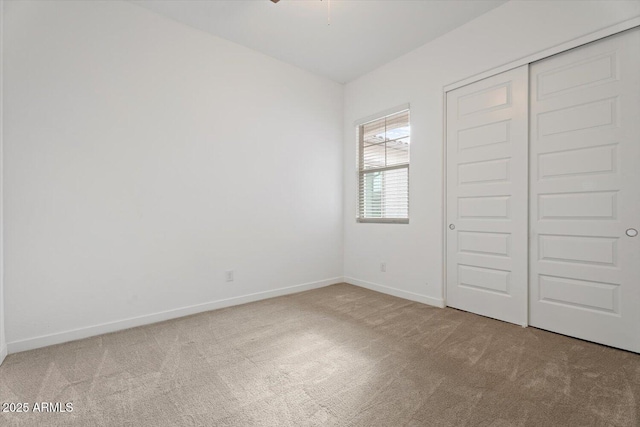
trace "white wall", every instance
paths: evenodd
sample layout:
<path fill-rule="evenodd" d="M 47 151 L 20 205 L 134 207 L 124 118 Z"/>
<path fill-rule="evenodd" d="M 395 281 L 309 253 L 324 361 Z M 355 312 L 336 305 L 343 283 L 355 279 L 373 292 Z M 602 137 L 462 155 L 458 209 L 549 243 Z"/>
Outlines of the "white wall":
<path fill-rule="evenodd" d="M 3 281 L 4 283 L 3 264 L 3 214 L 3 185 L 2 181 L 3 173 L 3 154 L 3 91 L 3 53 L 4 7 L 4 0 L 0 0 L 0 364 L 2 363 L 7 353 L 6 339 L 5 335 L 4 302 Z"/>
<path fill-rule="evenodd" d="M 442 304 L 443 288 L 443 219 L 442 215 L 443 181 L 443 86 L 614 24 L 640 15 L 640 1 L 511 1 L 406 55 L 346 85 L 345 89 L 344 142 L 344 221 L 345 281 L 436 305 Z M 408 101 L 411 105 L 410 225 L 356 224 L 356 149 L 354 121 Z M 380 272 L 380 262 L 386 262 L 386 273 Z"/>
<path fill-rule="evenodd" d="M 342 274 L 342 86 L 250 50 L 174 22 L 132 4 L 112 1 L 46 1 L 38 2 L 8 2 L 5 6 L 5 263 L 6 331 L 11 352 L 161 319 L 340 281 Z M 235 282 L 225 283 L 224 271 L 235 269 Z M 285 290 L 277 289 L 303 284 L 311 285 Z"/>

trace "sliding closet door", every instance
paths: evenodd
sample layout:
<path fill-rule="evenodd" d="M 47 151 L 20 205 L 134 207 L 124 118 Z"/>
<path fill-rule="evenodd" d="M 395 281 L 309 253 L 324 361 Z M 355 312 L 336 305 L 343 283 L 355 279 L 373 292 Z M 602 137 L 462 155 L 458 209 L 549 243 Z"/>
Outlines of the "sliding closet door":
<path fill-rule="evenodd" d="M 447 305 L 493 318 L 524 325 L 527 321 L 527 150 L 528 67 L 524 66 L 457 89 L 447 94 Z"/>
<path fill-rule="evenodd" d="M 633 351 L 640 352 L 640 238 L 635 230 L 640 229 L 640 30 L 636 29 L 540 61 L 531 65 L 530 187 L 531 191 L 530 210 L 531 243 L 530 256 L 530 324 L 537 327 Z"/>

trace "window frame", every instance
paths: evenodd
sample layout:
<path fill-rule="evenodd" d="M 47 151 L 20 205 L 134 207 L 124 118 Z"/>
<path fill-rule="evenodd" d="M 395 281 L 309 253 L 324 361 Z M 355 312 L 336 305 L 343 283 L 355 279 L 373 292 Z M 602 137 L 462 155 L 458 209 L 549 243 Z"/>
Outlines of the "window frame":
<path fill-rule="evenodd" d="M 363 128 L 366 124 L 404 112 L 408 112 L 408 123 L 410 128 L 411 119 L 410 104 L 406 104 L 368 117 L 357 121 L 354 123 L 357 136 L 357 153 L 356 178 L 357 182 L 356 195 L 356 223 L 363 223 L 403 224 L 409 224 L 410 216 L 410 173 L 411 151 L 409 146 L 409 159 L 407 163 L 368 169 L 364 169 L 364 135 Z M 361 217 L 362 212 L 361 207 L 362 200 L 361 195 L 361 189 L 364 184 L 364 176 L 370 173 L 392 171 L 390 170 L 406 169 L 407 177 L 407 218 L 387 218 Z M 409 131 L 409 138 L 411 138 L 411 131 Z"/>

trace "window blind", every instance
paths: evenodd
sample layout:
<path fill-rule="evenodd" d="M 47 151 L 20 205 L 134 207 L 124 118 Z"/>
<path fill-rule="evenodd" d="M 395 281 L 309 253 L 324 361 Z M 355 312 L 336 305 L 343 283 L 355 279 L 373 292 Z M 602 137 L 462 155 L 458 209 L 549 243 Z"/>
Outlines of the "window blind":
<path fill-rule="evenodd" d="M 362 124 L 358 126 L 358 222 L 408 222 L 409 192 L 409 159 L 410 133 L 409 110 L 405 110 Z"/>

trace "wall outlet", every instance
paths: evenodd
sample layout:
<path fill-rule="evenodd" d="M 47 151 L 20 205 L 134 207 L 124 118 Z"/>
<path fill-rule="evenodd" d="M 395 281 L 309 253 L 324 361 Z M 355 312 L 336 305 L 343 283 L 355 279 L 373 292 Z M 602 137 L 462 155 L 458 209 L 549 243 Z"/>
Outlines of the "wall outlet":
<path fill-rule="evenodd" d="M 386 272 L 386 263 L 381 263 L 380 266 L 380 271 L 382 272 Z"/>
<path fill-rule="evenodd" d="M 225 278 L 227 282 L 231 282 L 234 281 L 234 272 L 233 270 L 229 270 L 225 272 Z"/>

